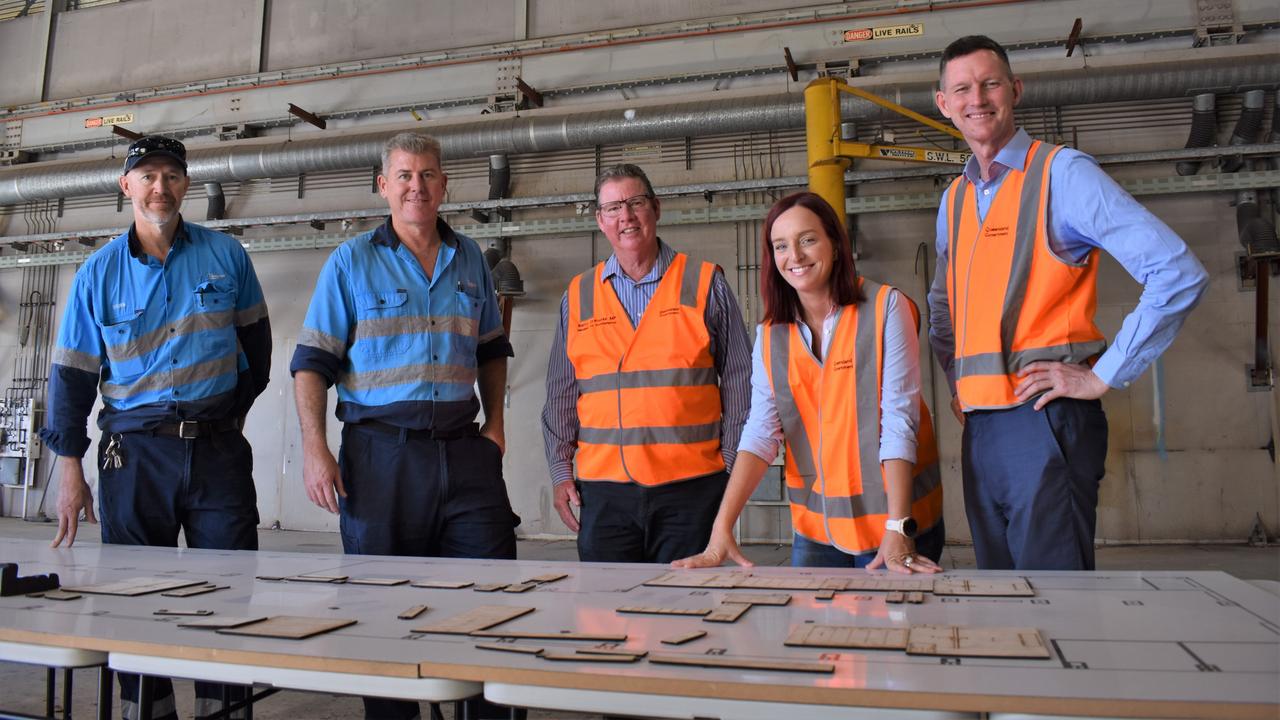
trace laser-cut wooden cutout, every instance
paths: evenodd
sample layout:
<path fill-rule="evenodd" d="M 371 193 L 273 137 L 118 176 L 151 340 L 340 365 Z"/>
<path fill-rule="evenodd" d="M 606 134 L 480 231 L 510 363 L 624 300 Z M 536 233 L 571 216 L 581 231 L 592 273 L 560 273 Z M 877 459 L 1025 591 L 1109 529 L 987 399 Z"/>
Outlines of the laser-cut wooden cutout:
<path fill-rule="evenodd" d="M 740 619 L 753 605 L 744 603 L 725 602 L 703 617 L 703 621 L 707 622 L 728 623 L 733 623 Z"/>
<path fill-rule="evenodd" d="M 895 628 L 825 625 L 805 623 L 793 627 L 783 644 L 789 646 L 864 649 L 903 650 L 907 647 L 909 633 L 907 628 Z"/>
<path fill-rule="evenodd" d="M 413 632 L 445 634 L 467 634 L 477 631 L 481 631 L 533 612 L 535 608 L 531 607 L 497 606 L 483 605 L 429 625 L 413 629 Z"/>
<path fill-rule="evenodd" d="M 681 645 L 703 637 L 707 635 L 706 630 L 699 630 L 661 639 L 661 643 L 669 645 Z"/>
<path fill-rule="evenodd" d="M 273 616 L 261 622 L 227 628 L 221 628 L 216 631 L 221 634 L 299 640 L 334 631 L 357 623 L 356 619 L 326 618 L 281 615 L 283 616 Z"/>
<path fill-rule="evenodd" d="M 1047 659 L 1051 657 L 1049 649 L 1037 628 L 1000 627 L 972 627 L 941 625 L 918 625 L 911 627 L 906 650 L 908 654 L 949 656 Z"/>
<path fill-rule="evenodd" d="M 429 609 L 429 606 L 425 605 L 416 605 L 405 610 L 398 614 L 397 618 L 403 620 L 413 620 Z"/>
<path fill-rule="evenodd" d="M 650 663 L 677 665 L 755 670 L 770 670 L 787 672 L 832 673 L 835 667 L 834 663 L 793 659 L 762 660 L 727 656 L 667 654 L 652 654 L 647 658 Z"/>

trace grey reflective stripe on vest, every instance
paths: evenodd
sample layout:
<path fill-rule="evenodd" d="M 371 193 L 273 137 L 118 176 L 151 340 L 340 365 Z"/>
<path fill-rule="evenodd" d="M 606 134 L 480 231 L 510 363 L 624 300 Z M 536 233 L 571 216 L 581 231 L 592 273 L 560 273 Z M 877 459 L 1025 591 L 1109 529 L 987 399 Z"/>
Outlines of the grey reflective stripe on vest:
<path fill-rule="evenodd" d="M 776 405 L 787 446 L 792 462 L 802 479 L 805 494 L 816 475 L 813 450 L 810 444 L 788 381 L 790 324 L 774 324 L 769 327 L 771 352 L 770 375 L 772 379 Z"/>
<path fill-rule="evenodd" d="M 1009 353 L 1007 359 L 1002 353 L 984 353 L 955 359 L 955 371 L 958 377 L 1005 375 L 1017 372 L 1031 363 L 1038 361 L 1051 361 L 1076 363 L 1103 352 L 1106 348 L 1106 340 L 1093 341 L 1030 349 Z"/>
<path fill-rule="evenodd" d="M 1001 337 L 1002 347 L 1007 353 L 1012 349 L 1025 296 L 1036 242 L 1036 230 L 1041 214 L 1040 198 L 1045 176 L 1045 164 L 1055 147 L 1041 141 L 1033 153 L 1026 172 L 1019 201 L 1018 217 L 1011 268 L 1001 316 Z"/>
<path fill-rule="evenodd" d="M 680 302 L 682 306 L 696 308 L 698 304 L 697 294 L 702 263 L 694 261 L 686 257 L 681 281 Z"/>
<path fill-rule="evenodd" d="M 788 500 L 792 503 L 802 506 L 815 513 L 824 513 L 827 519 L 849 519 L 874 514 L 888 514 L 887 496 L 883 493 L 877 495 L 865 493 L 851 497 L 831 498 L 824 498 L 820 495 L 809 491 L 807 487 L 798 489 L 788 486 Z M 921 468 L 920 473 L 913 478 L 912 491 L 912 502 L 918 501 L 926 496 L 941 484 L 940 467 L 934 463 Z"/>
<path fill-rule="evenodd" d="M 579 441 L 588 443 L 604 445 L 631 446 L 662 444 L 687 444 L 720 439 L 721 423 L 717 422 L 696 425 L 674 426 L 611 428 L 580 427 L 578 434 Z"/>
<path fill-rule="evenodd" d="M 962 174 L 953 186 L 951 195 L 952 211 L 949 220 L 951 224 L 950 231 L 950 243 L 948 260 L 950 276 L 958 288 L 957 275 L 958 266 L 957 253 L 965 193 L 967 192 L 968 181 Z M 954 313 L 956 305 L 957 298 L 949 298 Z"/>
<path fill-rule="evenodd" d="M 627 371 L 601 374 L 588 379 L 578 381 L 579 391 L 584 394 L 594 392 L 616 391 L 622 389 L 662 387 L 683 387 L 714 386 L 718 384 L 715 367 L 705 368 L 683 368 L 660 370 Z"/>
<path fill-rule="evenodd" d="M 859 421 L 858 436 L 861 479 L 863 494 L 884 499 L 885 495 L 879 459 L 880 429 L 880 369 L 877 362 L 876 346 L 884 331 L 884 327 L 876 322 L 877 316 L 884 315 L 887 321 L 887 314 L 876 306 L 881 285 L 864 278 L 861 286 L 867 298 L 858 308 L 855 342 L 857 361 L 855 380 L 857 389 L 857 410 Z M 862 432 L 862 427 L 874 431 Z M 883 301 L 887 303 L 887 293 Z"/>
<path fill-rule="evenodd" d="M 594 311 L 594 287 L 597 267 L 592 269 L 577 276 L 579 281 L 579 317 L 576 319 L 580 322 L 589 320 L 593 317 Z"/>

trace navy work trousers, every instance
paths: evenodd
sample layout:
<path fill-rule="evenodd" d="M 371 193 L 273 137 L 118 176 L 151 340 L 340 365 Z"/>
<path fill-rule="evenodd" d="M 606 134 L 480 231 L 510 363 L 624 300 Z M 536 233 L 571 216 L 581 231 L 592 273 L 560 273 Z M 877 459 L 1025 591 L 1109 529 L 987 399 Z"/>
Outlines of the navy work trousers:
<path fill-rule="evenodd" d="M 877 555 L 876 551 L 857 554 L 849 554 L 831 545 L 816 542 L 796 533 L 794 537 L 791 561 L 793 567 L 865 568 Z M 945 542 L 945 524 L 941 518 L 932 527 L 919 534 L 915 539 L 915 549 L 917 554 L 936 562 L 940 560 Z"/>
<path fill-rule="evenodd" d="M 966 512 L 973 539 L 979 569 L 1053 570 L 1094 570 L 1094 537 L 1099 486 L 1105 471 L 1108 435 L 1107 423 L 1100 401 L 1059 398 L 1037 411 L 1031 402 L 1005 410 L 967 412 L 963 433 L 962 468 Z"/>
<path fill-rule="evenodd" d="M 728 472 L 720 472 L 707 476 L 654 486 L 603 481 L 578 481 L 577 486 L 581 500 L 580 525 L 577 540 L 580 561 L 587 562 L 636 562 L 665 563 L 700 553 L 706 548 L 714 521 L 728 481 Z"/>
<path fill-rule="evenodd" d="M 256 550 L 258 518 L 251 446 L 239 431 L 227 431 L 190 440 L 142 432 L 105 434 L 98 445 L 99 502 L 102 542 L 114 544 L 176 547 L 180 531 L 189 548 Z M 156 678 L 150 703 L 155 720 L 177 719 L 171 683 L 167 678 Z M 196 682 L 196 718 L 220 711 L 224 684 Z M 126 720 L 138 717 L 138 675 L 120 673 L 121 709 Z M 113 438 L 119 443 L 120 468 L 103 465 L 107 447 Z M 233 702 L 244 698 L 244 688 L 232 687 L 228 691 Z"/>
<path fill-rule="evenodd" d="M 349 554 L 471 558 L 516 559 L 515 529 L 520 519 L 512 510 L 502 473 L 502 457 L 497 445 L 474 430 L 445 440 L 420 431 L 389 431 L 387 426 L 348 424 L 343 428 L 339 464 L 347 498 L 340 498 L 340 526 L 344 551 Z M 365 717 L 378 720 L 419 718 L 417 702 L 365 697 Z"/>

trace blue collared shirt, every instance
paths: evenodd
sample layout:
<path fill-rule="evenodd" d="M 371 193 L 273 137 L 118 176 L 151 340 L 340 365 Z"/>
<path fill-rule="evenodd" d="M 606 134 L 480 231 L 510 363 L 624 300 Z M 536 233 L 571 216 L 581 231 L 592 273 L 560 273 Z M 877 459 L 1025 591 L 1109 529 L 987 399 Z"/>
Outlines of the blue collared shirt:
<path fill-rule="evenodd" d="M 480 408 L 474 389 L 479 366 L 490 359 L 514 355 L 502 324 L 490 271 L 476 242 L 454 232 L 441 218 L 437 225 L 441 240 L 433 274 L 429 279 L 412 251 L 396 237 L 389 218 L 381 227 L 349 240 L 331 254 L 320 273 L 289 370 L 312 370 L 337 386 L 339 400 L 336 412 L 339 421 L 355 423 L 374 420 L 410 429 L 455 430 L 475 420 Z"/>
<path fill-rule="evenodd" d="M 915 463 L 917 455 L 917 435 L 919 424 L 919 399 L 921 390 L 918 331 L 907 303 L 899 302 L 900 290 L 889 292 L 886 307 L 883 374 L 881 385 L 879 458 L 881 462 L 897 459 Z M 752 360 L 752 389 L 750 413 L 738 446 L 738 452 L 748 451 L 769 463 L 775 459 L 784 437 L 772 383 L 763 361 L 763 333 L 762 326 L 757 328 Z M 834 311 L 824 319 L 820 347 L 825 361 L 840 315 Z M 798 323 L 799 331 L 807 347 L 812 345 L 811 333 L 806 323 Z"/>
<path fill-rule="evenodd" d="M 721 452 L 728 470 L 732 469 L 739 438 L 750 407 L 750 344 L 739 307 L 721 272 L 717 271 L 713 275 L 704 317 L 710 334 L 710 350 L 719 379 L 721 402 Z M 580 423 L 577 413 L 578 387 L 574 370 L 566 351 L 568 301 L 567 292 L 562 298 L 559 323 L 552 345 L 547 374 L 547 396 L 542 418 L 545 451 L 553 484 L 572 479 Z M 605 262 L 604 275 L 625 309 L 633 327 L 637 325 L 676 254 L 669 245 L 658 239 L 659 253 L 653 267 L 645 277 L 636 282 L 623 272 L 614 254 Z"/>
<path fill-rule="evenodd" d="M 245 415 L 269 378 L 271 346 L 270 326 L 262 290 L 244 247 L 232 237 L 184 221 L 179 227 L 164 263 L 140 251 L 133 227 L 90 256 L 74 277 L 52 361 L 47 422 L 40 435 L 57 455 L 82 458 L 89 445 L 85 424 L 99 390 L 105 403 L 98 422 L 103 432 L 130 432 L 177 420 L 218 420 Z"/>
<path fill-rule="evenodd" d="M 1071 148 L 1062 148 L 1051 163 L 1048 202 L 1048 239 L 1051 250 L 1062 259 L 1079 263 L 1096 247 L 1112 255 L 1143 288 L 1137 307 L 1125 318 L 1114 340 L 1092 369 L 1110 387 L 1129 387 L 1172 342 L 1185 319 L 1198 302 L 1209 279 L 1203 267 L 1177 234 L 1128 194 L 1087 155 Z M 946 231 L 946 209 L 949 205 L 950 188 L 942 196 L 936 223 L 937 270 L 929 295 L 931 343 L 955 394 L 954 339 L 947 294 L 948 242 Z M 997 153 L 991 166 L 991 180 L 982 181 L 976 157 L 970 158 L 963 171 L 974 188 L 979 218 L 983 220 L 1010 167 L 1023 170 L 1032 138 L 1022 129 Z"/>

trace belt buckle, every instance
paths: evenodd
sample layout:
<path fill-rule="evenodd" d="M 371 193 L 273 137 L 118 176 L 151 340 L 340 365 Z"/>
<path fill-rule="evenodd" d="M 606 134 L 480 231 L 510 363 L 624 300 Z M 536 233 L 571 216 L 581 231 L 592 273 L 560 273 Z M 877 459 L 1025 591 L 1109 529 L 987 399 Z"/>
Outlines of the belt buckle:
<path fill-rule="evenodd" d="M 195 421 L 184 421 L 179 421 L 178 432 L 178 436 L 182 439 L 193 440 L 199 436 L 199 423 Z"/>

